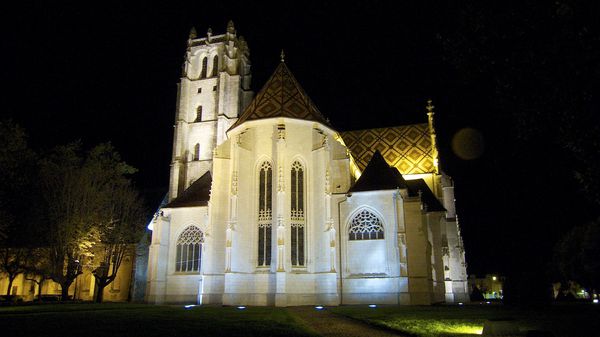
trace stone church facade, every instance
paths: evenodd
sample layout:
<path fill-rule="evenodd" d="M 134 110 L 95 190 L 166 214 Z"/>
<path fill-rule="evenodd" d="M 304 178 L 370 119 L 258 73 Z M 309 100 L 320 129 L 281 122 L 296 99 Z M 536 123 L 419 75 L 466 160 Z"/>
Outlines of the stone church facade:
<path fill-rule="evenodd" d="M 405 304 L 425 304 L 466 301 L 468 293 L 463 246 L 455 212 L 452 180 L 439 170 L 432 106 L 428 103 L 427 123 L 386 128 L 338 132 L 314 105 L 282 59 L 269 80 L 255 96 L 250 89 L 251 76 L 248 46 L 230 21 L 225 34 L 198 38 L 193 30 L 190 35 L 178 95 L 168 200 L 161 207 L 151 223 L 152 233 L 148 264 L 146 300 L 152 303 L 187 303 L 235 305 L 267 305 L 284 306 L 318 304 L 325 305 L 372 303 Z"/>

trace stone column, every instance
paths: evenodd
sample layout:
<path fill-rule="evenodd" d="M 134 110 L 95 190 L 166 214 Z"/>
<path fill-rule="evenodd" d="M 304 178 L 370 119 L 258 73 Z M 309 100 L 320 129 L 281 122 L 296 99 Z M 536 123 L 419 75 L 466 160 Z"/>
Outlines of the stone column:
<path fill-rule="evenodd" d="M 154 227 L 150 249 L 149 258 L 149 288 L 146 297 L 149 303 L 163 304 L 165 301 L 167 286 L 167 277 L 168 257 L 170 226 L 170 218 L 160 215 L 154 225 Z"/>
<path fill-rule="evenodd" d="M 325 213 L 326 221 L 326 229 L 329 233 L 330 267 L 330 272 L 336 272 L 336 232 L 331 212 L 331 193 L 330 170 L 329 165 L 327 165 L 325 175 L 325 205 L 326 215 Z"/>
<path fill-rule="evenodd" d="M 280 123 L 277 127 L 277 161 L 276 165 L 277 169 L 277 233 L 276 231 L 277 239 L 277 271 L 280 272 L 285 271 L 285 232 L 284 209 L 285 193 L 284 156 L 283 156 L 285 149 L 285 125 Z"/>
<path fill-rule="evenodd" d="M 275 306 L 287 306 L 287 292 L 285 268 L 285 222 L 284 218 L 285 192 L 285 181 L 284 170 L 285 164 L 284 160 L 285 142 L 285 124 L 278 124 L 277 129 L 277 142 L 276 146 L 277 156 L 276 160 L 277 176 L 277 248 L 276 283 Z"/>
<path fill-rule="evenodd" d="M 232 235 L 233 225 L 234 224 L 230 223 L 227 225 L 226 232 L 226 243 L 225 248 L 226 246 L 225 259 L 225 271 L 226 273 L 231 272 L 231 257 Z"/>
<path fill-rule="evenodd" d="M 225 272 L 231 272 L 232 247 L 233 241 L 233 232 L 237 223 L 238 214 L 238 175 L 239 163 L 238 159 L 239 153 L 239 146 L 241 143 L 241 135 L 237 135 L 235 143 L 233 144 L 232 167 L 230 189 L 229 218 L 226 229 L 225 262 Z"/>

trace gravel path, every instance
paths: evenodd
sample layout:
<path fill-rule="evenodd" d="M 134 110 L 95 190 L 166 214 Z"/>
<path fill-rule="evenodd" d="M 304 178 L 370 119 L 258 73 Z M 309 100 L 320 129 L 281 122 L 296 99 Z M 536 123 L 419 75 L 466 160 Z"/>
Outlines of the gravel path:
<path fill-rule="evenodd" d="M 374 327 L 356 320 L 333 314 L 326 309 L 321 310 L 317 310 L 312 306 L 302 306 L 300 307 L 288 307 L 287 310 L 298 318 L 305 324 L 321 335 L 326 337 L 335 336 L 346 336 L 350 337 L 357 336 L 363 337 L 366 336 L 370 337 L 399 336 L 393 332 Z"/>

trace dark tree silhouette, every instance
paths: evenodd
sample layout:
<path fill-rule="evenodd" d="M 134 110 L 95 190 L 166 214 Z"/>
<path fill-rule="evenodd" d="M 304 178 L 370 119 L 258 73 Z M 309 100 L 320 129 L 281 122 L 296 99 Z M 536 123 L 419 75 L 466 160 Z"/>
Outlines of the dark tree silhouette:
<path fill-rule="evenodd" d="M 562 284 L 568 284 L 569 281 L 576 281 L 593 294 L 598 294 L 600 290 L 600 217 L 597 220 L 590 222 L 585 225 L 575 227 L 564 236 L 556 245 L 554 251 L 553 265 L 557 274 L 560 278 Z"/>
<path fill-rule="evenodd" d="M 11 121 L 0 121 L 0 173 L 0 271 L 6 274 L 9 280 L 6 292 L 6 296 L 10 298 L 12 285 L 15 278 L 26 271 L 26 263 L 31 252 L 29 245 L 32 241 L 30 232 L 32 219 L 30 207 L 33 180 L 32 175 L 35 169 L 35 159 L 33 151 L 28 147 L 26 134 L 20 127 Z"/>

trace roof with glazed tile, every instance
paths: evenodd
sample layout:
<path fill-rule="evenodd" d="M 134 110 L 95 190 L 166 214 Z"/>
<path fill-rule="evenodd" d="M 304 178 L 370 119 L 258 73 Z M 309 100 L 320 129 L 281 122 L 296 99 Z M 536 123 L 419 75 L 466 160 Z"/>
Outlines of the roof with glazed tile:
<path fill-rule="evenodd" d="M 398 169 L 401 174 L 412 174 L 435 173 L 434 160 L 432 154 L 432 145 L 427 122 L 426 123 L 401 126 L 369 129 L 340 132 L 345 144 L 350 150 L 359 169 L 364 170 L 375 152 L 379 151 L 388 164 Z"/>
<path fill-rule="evenodd" d="M 230 130 L 242 124 L 246 121 L 279 117 L 284 117 L 315 121 L 329 126 L 329 123 L 317 108 L 297 81 L 284 62 L 281 62 L 271 77 L 233 125 Z"/>

